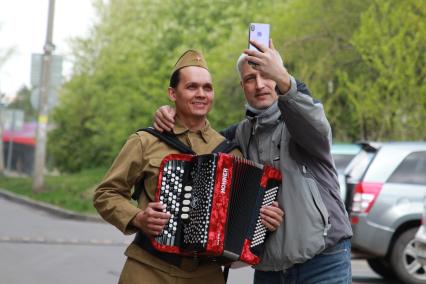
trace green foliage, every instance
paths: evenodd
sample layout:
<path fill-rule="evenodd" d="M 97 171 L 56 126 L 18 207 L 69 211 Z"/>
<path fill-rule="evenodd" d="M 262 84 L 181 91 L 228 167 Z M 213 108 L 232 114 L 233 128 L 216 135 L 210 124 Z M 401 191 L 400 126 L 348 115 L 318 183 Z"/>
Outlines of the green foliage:
<path fill-rule="evenodd" d="M 73 43 L 75 60 L 74 75 L 62 90 L 60 104 L 55 110 L 52 117 L 56 127 L 49 135 L 49 149 L 57 166 L 64 171 L 78 171 L 85 168 L 109 165 L 129 134 L 152 123 L 154 110 L 168 103 L 167 90 L 171 68 L 185 49 L 194 48 L 202 51 L 206 57 L 215 87 L 215 106 L 208 118 L 215 128 L 220 129 L 239 121 L 244 115 L 244 99 L 235 65 L 238 56 L 247 47 L 247 30 L 249 22 L 267 22 L 271 24 L 275 47 L 281 52 L 289 72 L 307 83 L 315 97 L 322 100 L 337 140 L 345 141 L 363 138 L 392 139 L 412 139 L 424 137 L 418 129 L 424 128 L 425 119 L 424 114 L 424 46 L 425 42 L 424 0 L 412 0 L 400 3 L 396 0 L 376 1 L 362 0 L 342 1 L 338 0 L 232 1 L 183 0 L 179 1 L 117 0 L 104 1 L 98 0 L 94 3 L 99 14 L 88 38 L 75 39 Z"/>
<path fill-rule="evenodd" d="M 168 103 L 167 92 L 171 69 L 182 52 L 190 48 L 201 50 L 209 63 L 216 89 L 216 106 L 209 118 L 215 127 L 222 128 L 238 121 L 243 117 L 244 98 L 239 90 L 238 79 L 234 66 L 237 58 L 247 44 L 247 31 L 248 23 L 251 18 L 249 11 L 253 14 L 261 8 L 268 6 L 254 1 L 218 1 L 213 5 L 208 0 L 198 1 L 192 0 L 180 1 L 178 6 L 174 1 L 116 0 L 104 5 L 102 1 L 97 2 L 99 21 L 94 27 L 90 38 L 74 40 L 74 45 L 76 64 L 74 77 L 63 87 L 60 103 L 52 115 L 56 128 L 49 134 L 49 150 L 54 158 L 55 163 L 61 170 L 70 171 L 110 164 L 127 136 L 139 128 L 151 125 L 154 110 L 160 106 Z M 252 4 L 253 10 L 248 9 Z"/>
<path fill-rule="evenodd" d="M 342 72 L 340 92 L 346 95 L 352 106 L 353 125 L 357 126 L 357 132 L 363 139 L 378 140 L 425 139 L 426 113 L 426 101 L 425 97 L 426 89 L 425 81 L 426 71 L 425 67 L 426 41 L 426 7 L 425 2 L 421 0 L 400 1 L 390 0 L 388 1 L 374 1 L 368 10 L 362 17 L 361 25 L 353 37 L 352 42 L 360 57 L 361 71 L 351 75 L 347 72 Z"/>
<path fill-rule="evenodd" d="M 34 121 L 37 115 L 37 111 L 32 107 L 31 102 L 31 91 L 25 86 L 23 86 L 17 93 L 15 98 L 14 99 L 8 106 L 10 108 L 15 108 L 24 111 L 25 115 L 25 121 Z"/>
<path fill-rule="evenodd" d="M 10 177 L 0 176 L 0 188 L 7 188 L 7 190 L 17 194 L 29 197 L 36 200 L 45 202 L 64 208 L 74 211 L 84 213 L 95 213 L 95 210 L 92 204 L 93 194 L 95 187 L 101 180 L 106 170 L 105 168 L 95 168 L 97 169 L 86 170 L 76 174 L 68 174 L 57 176 L 47 176 L 45 179 L 45 190 L 41 193 L 35 193 L 31 190 L 32 179 L 28 177 Z"/>
<path fill-rule="evenodd" d="M 273 28 L 273 35 L 276 48 L 281 52 L 286 66 L 293 75 L 307 83 L 314 97 L 321 100 L 324 105 L 328 118 L 333 127 L 334 137 L 342 141 L 347 141 L 353 139 L 352 130 L 347 117 L 348 107 L 348 100 L 335 90 L 339 72 L 343 70 L 349 74 L 356 73 L 358 67 L 354 64 L 359 56 L 352 44 L 351 39 L 352 35 L 358 28 L 360 21 L 360 15 L 368 8 L 369 0 L 346 1 L 336 0 L 292 0 L 287 3 L 283 14 L 277 13 L 272 14 L 277 20 L 278 28 Z"/>

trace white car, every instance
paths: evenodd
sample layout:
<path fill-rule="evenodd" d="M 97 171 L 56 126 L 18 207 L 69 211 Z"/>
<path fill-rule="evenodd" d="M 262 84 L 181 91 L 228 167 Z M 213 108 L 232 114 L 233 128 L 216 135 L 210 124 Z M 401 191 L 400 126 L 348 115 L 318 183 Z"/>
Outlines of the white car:
<path fill-rule="evenodd" d="M 415 253 L 417 257 L 418 262 L 425 267 L 426 263 L 426 223 L 425 225 L 426 219 L 426 197 L 425 195 L 423 202 L 423 209 L 422 224 L 417 231 L 414 241 L 415 247 Z"/>

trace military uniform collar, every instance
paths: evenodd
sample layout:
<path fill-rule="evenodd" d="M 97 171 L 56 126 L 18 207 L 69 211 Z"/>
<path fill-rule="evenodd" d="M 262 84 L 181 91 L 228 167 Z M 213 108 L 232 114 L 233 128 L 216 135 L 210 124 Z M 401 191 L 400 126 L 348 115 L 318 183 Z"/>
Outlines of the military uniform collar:
<path fill-rule="evenodd" d="M 206 118 L 206 122 L 205 125 L 201 130 L 195 131 L 190 131 L 183 123 L 181 119 L 179 119 L 176 115 L 175 120 L 175 125 L 173 129 L 173 134 L 178 135 L 184 134 L 188 132 L 196 133 L 200 133 L 201 136 L 204 141 L 204 142 L 209 143 L 210 139 L 212 136 L 212 131 L 213 131 L 208 120 Z"/>

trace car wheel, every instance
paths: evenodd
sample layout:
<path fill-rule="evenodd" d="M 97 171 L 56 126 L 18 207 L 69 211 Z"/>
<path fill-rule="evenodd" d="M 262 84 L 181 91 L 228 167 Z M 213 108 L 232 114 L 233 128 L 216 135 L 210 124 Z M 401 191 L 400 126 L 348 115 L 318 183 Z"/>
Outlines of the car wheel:
<path fill-rule="evenodd" d="M 418 228 L 412 228 L 402 233 L 397 239 L 392 249 L 391 258 L 391 264 L 396 274 L 400 279 L 404 283 L 425 283 L 426 279 L 426 266 L 422 266 L 417 260 L 415 252 L 414 239 L 416 232 Z"/>
<path fill-rule="evenodd" d="M 387 279 L 391 278 L 395 276 L 395 274 L 389 262 L 384 259 L 380 258 L 374 258 L 370 259 L 367 259 L 368 264 L 372 270 L 384 278 Z"/>

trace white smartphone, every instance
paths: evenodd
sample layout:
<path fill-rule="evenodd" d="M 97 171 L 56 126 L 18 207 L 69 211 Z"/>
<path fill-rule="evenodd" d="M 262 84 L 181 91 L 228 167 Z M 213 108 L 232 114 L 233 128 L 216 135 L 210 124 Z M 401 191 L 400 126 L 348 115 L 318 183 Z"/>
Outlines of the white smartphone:
<path fill-rule="evenodd" d="M 269 47 L 270 31 L 270 26 L 269 24 L 259 23 L 250 23 L 249 28 L 249 41 L 251 40 L 255 40 L 257 42 Z M 258 49 L 249 42 L 249 50 L 250 49 L 254 50 L 258 50 Z"/>

